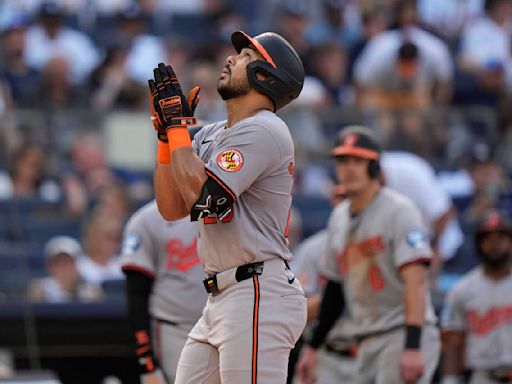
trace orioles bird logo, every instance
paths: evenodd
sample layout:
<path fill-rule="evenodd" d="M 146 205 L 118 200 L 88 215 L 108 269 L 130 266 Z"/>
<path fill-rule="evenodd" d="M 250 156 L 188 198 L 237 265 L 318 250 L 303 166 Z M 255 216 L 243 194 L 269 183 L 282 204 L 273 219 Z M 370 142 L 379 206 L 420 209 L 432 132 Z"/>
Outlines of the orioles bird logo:
<path fill-rule="evenodd" d="M 223 151 L 218 155 L 217 159 L 217 163 L 219 167 L 228 172 L 235 172 L 241 169 L 244 161 L 241 152 L 235 149 L 229 149 Z"/>
<path fill-rule="evenodd" d="M 356 133 L 350 132 L 352 133 L 348 133 L 344 138 L 343 143 L 345 146 L 349 146 L 352 147 L 358 140 L 358 136 Z"/>

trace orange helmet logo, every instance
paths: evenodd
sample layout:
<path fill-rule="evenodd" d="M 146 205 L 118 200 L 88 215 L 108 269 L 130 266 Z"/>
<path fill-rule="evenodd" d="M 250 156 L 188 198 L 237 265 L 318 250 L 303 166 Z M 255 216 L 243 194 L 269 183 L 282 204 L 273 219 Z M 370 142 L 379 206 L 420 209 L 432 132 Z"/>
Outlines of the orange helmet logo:
<path fill-rule="evenodd" d="M 360 136 L 356 133 L 351 132 L 351 133 L 346 134 L 343 139 L 343 145 L 352 147 L 353 145 L 357 143 L 359 137 Z"/>

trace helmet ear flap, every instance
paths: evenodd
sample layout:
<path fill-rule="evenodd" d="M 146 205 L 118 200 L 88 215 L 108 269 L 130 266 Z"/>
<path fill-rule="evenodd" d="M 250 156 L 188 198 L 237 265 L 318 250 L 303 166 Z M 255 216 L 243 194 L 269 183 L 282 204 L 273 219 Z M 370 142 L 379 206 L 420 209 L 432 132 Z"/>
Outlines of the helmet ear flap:
<path fill-rule="evenodd" d="M 369 176 L 371 179 L 375 179 L 379 177 L 380 173 L 380 164 L 378 160 L 370 160 L 368 167 L 368 172 Z"/>
<path fill-rule="evenodd" d="M 274 112 L 290 102 L 293 98 L 299 96 L 293 94 L 294 90 L 294 80 L 284 71 L 278 68 L 274 68 L 268 63 L 259 60 L 255 60 L 247 65 L 246 69 L 249 82 L 253 87 L 253 88 L 267 96 L 271 99 L 274 104 Z"/>

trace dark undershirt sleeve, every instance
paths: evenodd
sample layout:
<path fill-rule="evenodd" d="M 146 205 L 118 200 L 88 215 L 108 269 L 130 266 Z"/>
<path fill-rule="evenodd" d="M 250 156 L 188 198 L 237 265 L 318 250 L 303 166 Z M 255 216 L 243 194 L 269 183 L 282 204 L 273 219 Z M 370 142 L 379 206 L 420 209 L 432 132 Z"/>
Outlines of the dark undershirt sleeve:
<path fill-rule="evenodd" d="M 149 298 L 154 280 L 140 272 L 132 270 L 124 270 L 127 280 L 127 305 L 129 322 L 133 333 L 136 349 L 136 353 L 139 358 L 141 373 L 145 373 L 153 371 L 158 365 L 153 352 L 151 339 L 149 305 Z"/>
<path fill-rule="evenodd" d="M 315 349 L 319 348 L 325 341 L 327 335 L 343 311 L 344 307 L 344 298 L 341 284 L 330 279 L 327 283 L 322 299 L 319 316 L 316 324 L 313 330 L 311 341 L 308 343 Z"/>

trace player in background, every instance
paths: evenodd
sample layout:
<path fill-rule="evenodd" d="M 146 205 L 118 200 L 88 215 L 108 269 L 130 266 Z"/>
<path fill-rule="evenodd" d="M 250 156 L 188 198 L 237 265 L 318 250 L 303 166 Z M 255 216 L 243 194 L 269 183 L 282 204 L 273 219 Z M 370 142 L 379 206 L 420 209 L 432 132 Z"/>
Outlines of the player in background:
<path fill-rule="evenodd" d="M 446 296 L 441 318 L 443 333 L 443 384 L 464 384 L 463 375 L 466 369 L 472 370 L 470 383 L 477 384 L 512 383 L 512 225 L 508 218 L 496 211 L 491 211 L 486 214 L 477 226 L 475 234 L 476 247 L 483 263 L 463 276 Z"/>
<path fill-rule="evenodd" d="M 316 379 L 317 349 L 323 344 L 328 333 L 341 313 L 345 310 L 353 328 L 351 332 L 358 343 L 357 362 L 357 383 L 407 384 L 418 383 L 425 384 L 430 383 L 439 359 L 439 335 L 428 286 L 427 267 L 432 255 L 426 230 L 419 211 L 409 199 L 395 191 L 381 185 L 379 181 L 380 166 L 379 162 L 380 148 L 371 131 L 363 127 L 352 127 L 342 132 L 340 145 L 333 150 L 332 155 L 336 158 L 338 179 L 346 187 L 347 199 L 334 209 L 328 224 L 328 246 L 324 272 L 328 278 L 322 300 L 318 322 L 308 346 L 304 350 L 298 365 L 298 375 L 303 383 L 313 383 Z"/>
<path fill-rule="evenodd" d="M 165 221 L 158 211 L 156 201 L 151 201 L 134 213 L 125 228 L 122 252 L 122 267 L 127 279 L 128 316 L 133 330 L 136 344 L 136 352 L 140 367 L 142 384 L 173 384 L 180 354 L 190 331 L 201 315 L 207 296 L 201 283 L 203 272 L 197 253 L 197 224 L 190 221 L 188 217 L 172 222 Z"/>
<path fill-rule="evenodd" d="M 292 269 L 301 283 L 308 300 L 308 325 L 303 336 L 307 339 L 311 335 L 311 327 L 318 315 L 323 291 L 327 279 L 322 272 L 322 262 L 327 251 L 328 241 L 328 232 L 326 228 L 303 240 L 294 256 L 295 267 L 292 264 Z M 356 368 L 356 362 L 355 358 L 356 352 L 355 343 L 350 334 L 350 325 L 346 317 L 342 315 L 338 320 L 327 337 L 325 345 L 318 353 L 318 376 L 316 384 L 350 383 L 355 382 Z M 340 183 L 333 187 L 331 197 L 333 208 L 341 203 L 346 197 L 346 190 Z"/>

